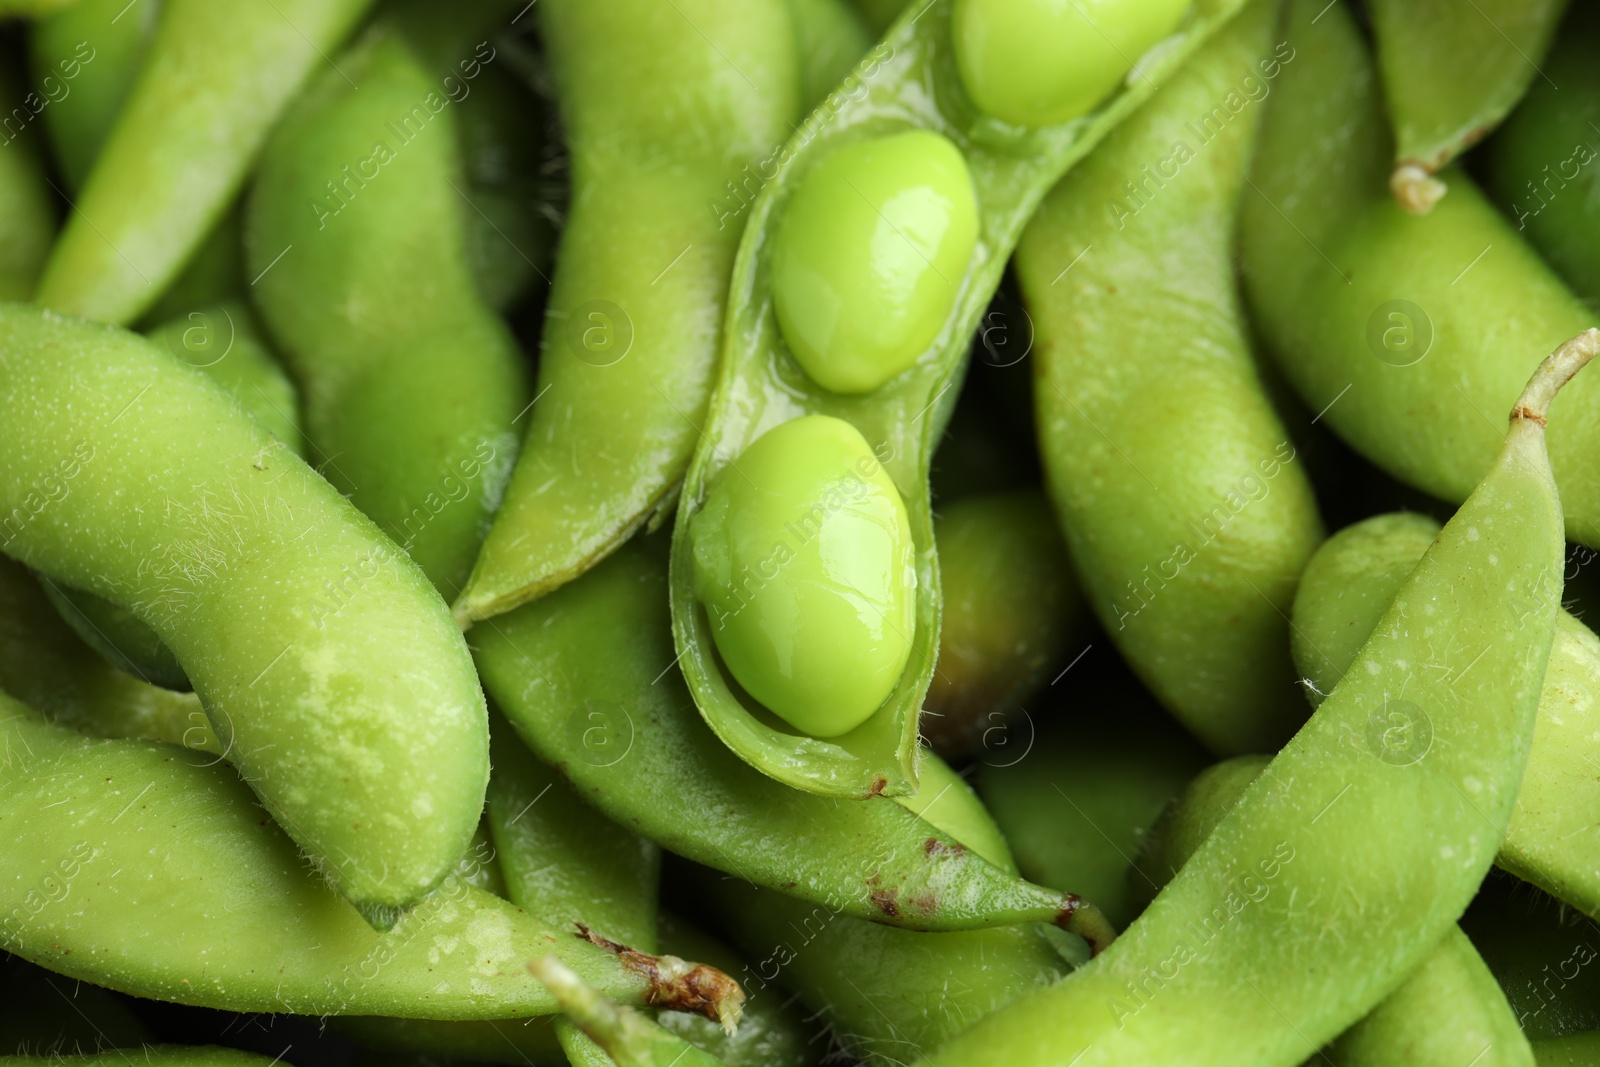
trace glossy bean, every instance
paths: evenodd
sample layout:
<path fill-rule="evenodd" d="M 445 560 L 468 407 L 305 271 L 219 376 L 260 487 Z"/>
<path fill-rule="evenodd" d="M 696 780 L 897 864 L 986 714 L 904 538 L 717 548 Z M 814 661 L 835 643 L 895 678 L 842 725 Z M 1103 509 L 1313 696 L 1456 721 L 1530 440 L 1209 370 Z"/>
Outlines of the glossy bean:
<path fill-rule="evenodd" d="M 731 282 L 717 383 L 678 505 L 672 580 L 674 630 L 683 670 L 697 705 L 717 736 L 744 760 L 789 786 L 843 798 L 913 791 L 918 713 L 934 672 L 940 604 L 928 481 L 932 450 L 948 418 L 972 333 L 988 304 L 1023 225 L 1050 185 L 1147 97 L 1160 82 L 1244 5 L 1228 0 L 1202 13 L 1149 62 L 1147 76 L 1131 80 L 1088 114 L 1068 122 L 1029 130 L 997 130 L 992 120 L 978 114 L 953 82 L 953 0 L 920 0 L 908 9 L 857 69 L 793 136 L 775 162 L 775 171 L 753 202 Z M 836 738 L 797 737 L 741 703 L 729 672 L 714 653 L 713 623 L 694 586 L 694 521 L 720 474 L 736 468 L 744 451 L 771 428 L 805 415 L 845 418 L 859 430 L 906 502 L 917 564 L 915 620 L 908 662 L 890 696 L 860 726 Z M 807 359 L 781 325 L 784 220 L 791 209 L 803 211 L 807 184 L 841 154 L 859 151 L 868 138 L 939 138 L 957 151 L 971 179 L 980 238 L 964 263 L 942 266 L 936 331 L 906 369 L 863 396 L 838 394 L 806 372 Z M 853 321 L 867 321 L 862 309 L 869 293 L 833 291 Z M 774 543 L 793 551 L 793 532 L 773 530 Z M 886 229 L 885 249 L 904 241 Z M 843 600 L 852 596 L 848 586 L 834 591 Z"/>
<path fill-rule="evenodd" d="M 1485 0 L 1468 8 L 1439 0 L 1373 0 L 1369 8 L 1386 105 L 1394 130 L 1394 171 L 1389 181 L 1396 200 L 1409 211 L 1427 212 L 1447 186 L 1429 178 L 1496 127 L 1537 78 L 1556 85 L 1540 68 L 1568 0 Z"/>
<path fill-rule="evenodd" d="M 35 298 L 46 307 L 118 324 L 133 321 L 155 300 L 226 209 L 243 182 L 247 168 L 279 114 L 313 69 L 361 17 L 370 1 L 254 0 L 220 9 L 201 0 L 166 0 L 141 73 L 76 202 L 76 210 L 48 260 Z"/>
<path fill-rule="evenodd" d="M 1430 549 L 1343 682 L 1258 778 L 1153 904 L 1104 952 L 1064 982 L 1023 997 L 973 1026 L 922 1063 L 933 1065 L 1121 1064 L 1295 1064 L 1365 1014 L 1424 960 L 1462 912 L 1488 869 L 1515 802 L 1560 597 L 1561 514 L 1543 450 L 1544 414 L 1556 388 L 1600 348 L 1600 333 L 1591 331 L 1549 356 L 1519 402 L 1499 462 Z M 1432 725 L 1429 748 L 1386 747 L 1382 730 L 1368 742 L 1368 718 L 1408 712 Z M 1316 5 L 1296 3 L 1289 33 L 1304 57 L 1304 33 L 1328 28 L 1331 10 L 1313 27 Z M 1346 848 L 1354 833 L 1363 841 L 1362 863 L 1352 865 Z M 1526 597 L 1526 611 L 1507 608 L 1508 587 Z M 1450 671 L 1417 671 L 1419 663 L 1447 664 Z M 1431 849 L 1438 861 L 1418 864 L 1421 849 Z M 1354 36 L 1354 26 L 1344 21 L 1334 31 Z M 1325 939 L 1332 928 L 1345 934 L 1336 944 Z"/>
<path fill-rule="evenodd" d="M 1586 755 L 1600 730 L 1600 637 L 1566 610 L 1559 612 L 1526 771 L 1496 864 L 1592 916 L 1600 917 L 1600 851 L 1589 828 L 1600 819 L 1600 789 Z M 1402 513 L 1374 517 L 1345 529 L 1329 539 L 1308 564 L 1293 612 L 1295 661 L 1314 703 L 1335 686 L 1438 531 L 1438 524 L 1424 516 Z"/>
<path fill-rule="evenodd" d="M 664 545 L 649 539 L 625 549 L 578 581 L 474 634 L 475 652 L 486 686 L 529 748 L 567 777 L 581 796 L 620 823 L 689 859 L 853 916 L 913 928 L 949 930 L 1051 920 L 1099 939 L 1106 934 L 1097 913 L 1071 895 L 1054 893 L 1021 881 L 949 842 L 900 805 L 882 798 L 847 804 L 787 788 L 742 763 L 704 727 L 676 670 L 668 626 Z"/>
<path fill-rule="evenodd" d="M 484 701 L 458 628 L 414 564 L 304 463 L 244 415 L 220 389 L 134 335 L 16 306 L 0 307 L 0 403 L 15 413 L 0 438 L 0 511 L 5 517 L 3 550 L 54 579 L 129 607 L 175 651 L 232 760 L 273 813 L 337 886 L 378 922 L 389 922 L 445 877 L 463 851 L 478 819 L 488 767 Z M 75 533 L 90 527 L 102 535 L 87 543 Z"/>
<path fill-rule="evenodd" d="M 1254 321 L 1267 348 L 1309 409 L 1354 449 L 1396 478 L 1445 500 L 1463 501 L 1494 461 L 1500 441 L 1495 416 L 1514 402 L 1537 356 L 1591 324 L 1592 316 L 1459 169 L 1442 175 L 1452 191 L 1428 216 L 1407 215 L 1388 195 L 1385 176 L 1392 156 L 1372 56 L 1325 17 L 1283 73 L 1270 100 L 1240 215 L 1241 270 Z M 1600 383 L 1600 378 L 1577 382 L 1562 398 L 1562 418 L 1550 438 L 1551 462 L 1561 491 L 1569 539 L 1600 545 L 1600 469 L 1591 460 L 1600 448 Z"/>
<path fill-rule="evenodd" d="M 1086 596 L 1111 639 L 1155 695 L 1212 750 L 1225 753 L 1273 750 L 1300 725 L 1305 706 L 1293 696 L 1285 617 L 1299 572 L 1324 534 L 1308 476 L 1256 373 L 1233 272 L 1234 218 L 1264 102 L 1293 61 L 1293 47 L 1274 37 L 1276 5 L 1258 4 L 1211 44 L 1053 191 L 1025 232 L 1015 262 L 1036 334 L 1035 405 L 1046 483 Z"/>
<path fill-rule="evenodd" d="M 610 553 L 647 520 L 658 525 L 682 476 L 705 416 L 730 270 L 749 196 L 771 175 L 772 157 L 799 116 L 798 50 L 786 0 L 699 0 L 672 8 L 647 0 L 556 0 L 537 7 L 572 161 L 572 194 L 541 343 L 536 403 L 527 411 L 522 455 L 455 613 L 465 623 L 506 612 L 569 581 Z"/>
<path fill-rule="evenodd" d="M 986 737 L 1001 735 L 1018 710 L 1078 649 L 1072 645 L 1084 628 L 1085 608 L 1048 503 L 1037 489 L 968 497 L 940 506 L 933 519 L 943 597 L 937 665 L 921 715 L 921 734 L 940 753 L 957 755 L 983 747 Z"/>

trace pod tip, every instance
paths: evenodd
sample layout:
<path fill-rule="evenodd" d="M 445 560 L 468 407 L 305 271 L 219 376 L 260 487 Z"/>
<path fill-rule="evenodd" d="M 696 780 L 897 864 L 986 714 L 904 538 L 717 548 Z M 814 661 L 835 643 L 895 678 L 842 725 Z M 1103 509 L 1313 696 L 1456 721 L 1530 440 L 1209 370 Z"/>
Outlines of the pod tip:
<path fill-rule="evenodd" d="M 1408 162 L 1397 166 L 1391 174 L 1390 183 L 1391 193 L 1402 208 L 1412 214 L 1420 215 L 1427 214 L 1448 191 L 1448 186 L 1420 164 Z"/>

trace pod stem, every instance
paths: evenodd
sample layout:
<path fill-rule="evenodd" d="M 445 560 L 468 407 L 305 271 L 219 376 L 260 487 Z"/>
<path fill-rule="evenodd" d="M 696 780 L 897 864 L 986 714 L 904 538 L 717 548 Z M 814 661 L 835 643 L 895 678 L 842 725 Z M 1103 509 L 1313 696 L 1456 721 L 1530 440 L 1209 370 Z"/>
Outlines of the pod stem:
<path fill-rule="evenodd" d="M 1406 162 L 1397 166 L 1392 173 L 1389 184 L 1393 197 L 1406 212 L 1417 215 L 1427 214 L 1448 191 L 1448 186 L 1423 166 L 1414 162 Z"/>
<path fill-rule="evenodd" d="M 1511 421 L 1513 425 L 1521 421 L 1532 421 L 1542 427 L 1546 424 L 1548 408 L 1558 392 L 1577 372 L 1600 352 L 1600 329 L 1590 328 L 1559 346 L 1543 360 L 1532 376 L 1511 413 Z"/>
<path fill-rule="evenodd" d="M 1081 937 L 1088 943 L 1092 955 L 1097 955 L 1110 945 L 1117 936 L 1114 926 L 1099 908 L 1075 895 L 1068 894 L 1066 903 L 1057 915 L 1055 925 Z"/>
<path fill-rule="evenodd" d="M 528 962 L 527 970 L 547 988 L 565 1014 L 585 1033 L 609 1053 L 631 1063 L 635 1057 L 629 1054 L 639 1042 L 639 1020 L 630 1012 L 611 1001 L 585 982 L 553 954 Z"/>

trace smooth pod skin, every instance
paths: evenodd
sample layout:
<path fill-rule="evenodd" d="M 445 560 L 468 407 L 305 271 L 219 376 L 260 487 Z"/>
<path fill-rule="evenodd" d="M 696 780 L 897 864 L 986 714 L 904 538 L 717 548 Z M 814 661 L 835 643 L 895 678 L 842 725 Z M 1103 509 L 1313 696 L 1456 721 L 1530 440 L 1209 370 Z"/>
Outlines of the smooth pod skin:
<path fill-rule="evenodd" d="M 340 58 L 361 91 L 332 69 L 318 76 L 268 144 L 248 208 L 247 245 L 257 304 L 303 389 L 310 452 L 327 478 L 411 555 L 446 599 L 459 593 L 507 480 L 517 446 L 513 421 L 526 404 L 526 370 L 509 329 L 480 297 L 465 255 L 464 218 L 452 99 L 395 32 L 379 28 Z M 493 57 L 479 48 L 475 64 Z"/>
<path fill-rule="evenodd" d="M 1427 957 L 1462 912 L 1485 875 L 1512 812 L 1530 739 L 1561 590 L 1562 518 L 1543 448 L 1543 417 L 1556 387 L 1600 347 L 1600 333 L 1589 333 L 1553 353 L 1523 394 L 1499 461 L 1420 563 L 1341 684 L 1277 756 L 1147 910 L 1104 952 L 1064 982 L 1026 996 L 986 1018 L 921 1062 L 928 1065 L 1143 1064 L 1296 1065 L 1372 1009 Z M 1305 28 L 1317 10 L 1297 4 L 1289 38 L 1304 57 Z M 1351 840 L 1361 841 L 1362 863 L 1349 863 Z M 1509 606 L 1506 591 L 1515 590 L 1523 607 Z"/>
<path fill-rule="evenodd" d="M 799 59 L 800 95 L 801 110 L 808 111 L 820 103 L 848 73 L 873 42 L 877 34 L 870 33 L 860 13 L 846 0 L 788 0 L 794 27 L 794 33 Z"/>
<path fill-rule="evenodd" d="M 1003 726 L 1074 650 L 1068 646 L 1083 630 L 1085 611 L 1055 519 L 1042 493 L 1035 489 L 968 497 L 940 506 L 934 520 L 943 598 L 937 667 L 921 714 L 921 733 L 937 751 L 954 756 L 981 747 L 988 732 Z"/>
<path fill-rule="evenodd" d="M 1592 916 L 1600 917 L 1600 853 L 1592 828 L 1600 818 L 1600 789 L 1587 756 L 1600 734 L 1600 637 L 1565 609 L 1558 616 L 1527 768 L 1496 864 Z M 1403 513 L 1373 517 L 1339 532 L 1320 549 L 1307 567 L 1293 613 L 1295 662 L 1315 703 L 1338 682 L 1384 611 L 1438 532 L 1438 524 L 1424 516 Z"/>
<path fill-rule="evenodd" d="M 672 665 L 675 654 L 669 637 L 663 552 L 659 539 L 631 545 L 578 581 L 474 634 L 475 654 L 487 688 L 530 749 L 564 774 L 583 798 L 613 819 L 686 858 L 855 917 L 914 928 L 948 930 L 1058 919 L 1071 927 L 1077 915 L 1075 899 L 1025 883 L 950 842 L 909 811 L 884 797 L 848 804 L 785 787 L 744 764 L 707 730 Z"/>
<path fill-rule="evenodd" d="M 907 794 L 914 789 L 918 715 L 935 669 L 941 593 L 933 540 L 929 468 L 954 402 L 972 337 L 995 292 L 1022 227 L 1051 185 L 1090 150 L 1243 5 L 1243 0 L 1225 0 L 1207 11 L 1153 60 L 1147 75 L 1114 92 L 1092 112 L 1070 122 L 1031 130 L 1003 130 L 974 111 L 955 83 L 951 36 L 952 0 L 917 0 L 831 97 L 792 135 L 752 205 L 730 286 L 717 383 L 679 501 L 672 572 L 673 626 L 682 668 L 696 703 L 717 736 L 744 760 L 787 786 L 844 798 Z M 692 524 L 715 478 L 764 432 L 802 415 L 828 415 L 852 422 L 882 462 L 907 505 L 917 564 L 916 610 L 911 655 L 890 698 L 863 725 L 834 739 L 800 738 L 774 724 L 764 709 L 745 707 L 716 651 L 711 624 L 694 592 Z M 864 138 L 914 130 L 940 135 L 958 148 L 972 180 L 978 211 L 978 241 L 961 277 L 947 278 L 959 293 L 925 352 L 907 369 L 866 396 L 846 396 L 822 388 L 790 354 L 775 314 L 776 236 L 806 177 L 835 152 Z"/>
<path fill-rule="evenodd" d="M 36 81 L 51 89 L 46 77 L 65 83 L 58 100 L 43 112 L 42 120 L 56 163 L 69 190 L 81 189 L 126 101 L 153 39 L 162 5 L 161 0 L 144 1 L 130 9 L 114 0 L 76 0 L 70 7 L 36 22 L 28 37 L 30 65 Z"/>
<path fill-rule="evenodd" d="M 115 1050 L 96 1054 L 63 1057 L 52 1054 L 43 1056 L 0 1056 L 0 1067 L 122 1067 L 131 1062 L 143 1063 L 153 1067 L 269 1067 L 277 1061 L 267 1057 L 225 1048 L 212 1047 L 144 1045 L 134 1049 Z"/>
<path fill-rule="evenodd" d="M 1538 79 L 1481 155 L 1487 189 L 1498 207 L 1583 300 L 1600 301 L 1600 255 L 1585 239 L 1600 212 L 1600 139 L 1591 123 L 1600 123 L 1600 72 L 1590 60 L 1600 34 L 1600 26 L 1586 4 L 1577 6 L 1562 27 L 1561 35 L 1542 65 L 1559 90 Z"/>
<path fill-rule="evenodd" d="M 1395 197 L 1406 210 L 1426 212 L 1445 189 L 1428 179 L 1493 129 L 1537 79 L 1557 85 L 1541 67 L 1568 0 L 1476 0 L 1468 6 L 1445 0 L 1372 0 L 1369 9 L 1386 106 L 1394 131 L 1394 173 L 1390 179 Z"/>
<path fill-rule="evenodd" d="M 971 176 L 960 151 L 948 138 L 929 130 L 864 137 L 840 146 L 801 176 L 776 228 L 771 256 L 773 303 L 782 334 L 796 362 L 823 389 L 846 394 L 870 393 L 908 368 L 937 336 L 955 301 L 978 239 L 978 210 Z"/>
<path fill-rule="evenodd" d="M 213 763 L 200 767 L 186 751 L 158 743 L 86 739 L 3 698 L 0 781 L 0 947 L 63 975 L 144 997 L 240 1012 L 383 1015 L 437 1019 L 500 1019 L 551 1013 L 556 1004 L 522 971 L 524 960 L 555 950 L 614 996 L 639 1004 L 652 994 L 651 982 L 605 949 L 587 944 L 454 877 L 386 934 L 378 932 L 306 867 L 293 842 L 263 814 L 233 769 Z"/>
<path fill-rule="evenodd" d="M 1292 48 L 1273 36 L 1275 5 L 1259 4 L 1219 37 L 1047 197 L 1018 246 L 1017 271 L 1035 331 L 1035 412 L 1047 486 L 1086 596 L 1109 636 L 1152 692 L 1214 752 L 1272 751 L 1299 726 L 1304 706 L 1293 697 L 1286 617 L 1297 576 L 1324 534 L 1308 475 L 1258 378 L 1233 273 L 1233 224 L 1258 120 L 1276 80 L 1292 67 Z"/>
<path fill-rule="evenodd" d="M 848 421 L 824 416 L 808 416 L 777 426 L 753 442 L 713 486 L 692 527 L 696 593 L 711 618 L 714 643 L 732 676 L 759 702 L 806 736 L 829 739 L 850 731 L 872 716 L 894 688 L 911 653 L 917 575 L 906 508 L 899 491 L 858 431 Z"/>
<path fill-rule="evenodd" d="M 88 590 L 133 610 L 177 654 L 231 760 L 286 829 L 342 892 L 382 924 L 420 899 L 453 868 L 477 824 L 488 771 L 484 698 L 459 630 L 421 573 L 377 528 L 210 382 L 135 335 L 17 306 L 0 306 L 0 406 L 13 413 L 0 437 L 0 549 L 61 583 Z"/>
<path fill-rule="evenodd" d="M 1592 324 L 1593 317 L 1464 174 L 1455 169 L 1442 176 L 1452 191 L 1426 216 L 1409 215 L 1389 197 L 1385 179 L 1392 154 L 1372 59 L 1337 9 L 1304 36 L 1305 50 L 1286 66 L 1270 99 L 1240 214 L 1241 270 L 1253 320 L 1273 358 L 1309 408 L 1349 446 L 1399 480 L 1453 503 L 1464 499 L 1493 463 L 1499 444 L 1497 417 L 1515 401 L 1537 357 Z M 1571 540 L 1600 545 L 1600 381 L 1596 376 L 1564 389 L 1549 447 Z"/>
<path fill-rule="evenodd" d="M 1062 3 L 1057 0 L 956 0 L 952 22 L 954 53 L 963 85 L 981 111 L 1012 124 L 1029 127 L 1065 122 L 1088 112 L 1117 86 L 1151 47 L 1177 29 L 1191 7 L 1190 0 L 1091 0 L 1087 3 Z"/>
<path fill-rule="evenodd" d="M 1015 874 L 1017 866 L 1006 838 L 966 780 L 937 755 L 926 750 L 921 754 L 918 792 L 894 800 L 992 865 Z"/>
<path fill-rule="evenodd" d="M 1452 926 L 1433 952 L 1395 991 L 1318 1055 L 1335 1067 L 1486 1067 L 1531 1067 L 1534 1059 L 1518 1021 L 1489 968 L 1459 926 Z M 1214 765 L 1196 777 L 1174 801 L 1147 842 L 1150 854 L 1148 866 L 1163 885 L 1192 856 L 1269 762 L 1266 756 L 1241 756 Z"/>
<path fill-rule="evenodd" d="M 613 551 L 658 510 L 668 507 L 704 423 L 729 276 L 749 197 L 771 173 L 769 162 L 800 115 L 797 41 L 786 0 L 697 0 L 672 6 L 648 0 L 548 0 L 537 8 L 572 160 L 572 195 L 541 341 L 536 401 L 527 413 L 522 455 L 455 612 L 464 624 L 503 613 L 571 580 Z"/>
<path fill-rule="evenodd" d="M 116 324 L 133 321 L 158 298 L 228 207 L 275 119 L 313 70 L 363 15 L 371 0 L 256 0 L 219 7 L 204 0 L 165 0 L 141 73 L 76 202 L 74 212 L 47 263 L 36 298 L 43 306 Z"/>
<path fill-rule="evenodd" d="M 0 300 L 13 301 L 30 299 L 55 236 L 57 215 L 39 149 L 39 136 L 26 128 L 18 129 L 0 124 Z M 23 113 L 28 115 L 33 107 L 48 106 L 36 93 L 24 94 L 11 71 L 0 68 L 0 90 L 10 99 L 24 101 Z"/>

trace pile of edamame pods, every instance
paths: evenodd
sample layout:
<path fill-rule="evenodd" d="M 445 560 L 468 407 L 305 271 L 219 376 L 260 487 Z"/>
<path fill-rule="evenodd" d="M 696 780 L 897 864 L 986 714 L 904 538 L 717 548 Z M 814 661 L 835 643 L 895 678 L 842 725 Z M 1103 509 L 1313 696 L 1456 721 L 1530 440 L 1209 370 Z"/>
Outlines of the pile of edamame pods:
<path fill-rule="evenodd" d="M 0 0 L 0 1064 L 1059 1067 L 1546 1067 L 1600 1064 L 1600 636 L 1600 371 L 1580 372 L 1600 349 L 1600 13 L 1553 0 Z"/>

